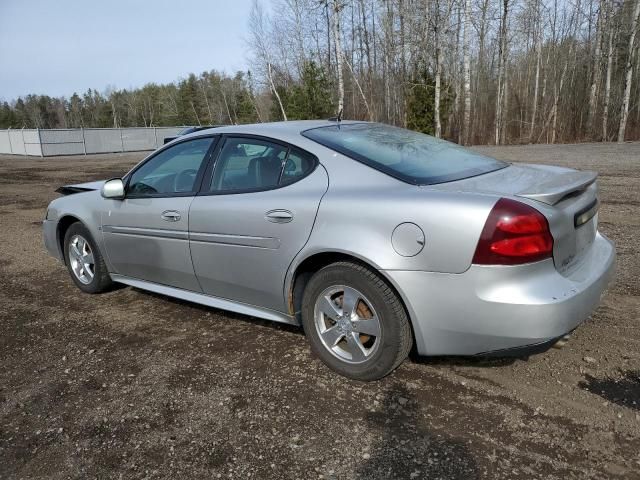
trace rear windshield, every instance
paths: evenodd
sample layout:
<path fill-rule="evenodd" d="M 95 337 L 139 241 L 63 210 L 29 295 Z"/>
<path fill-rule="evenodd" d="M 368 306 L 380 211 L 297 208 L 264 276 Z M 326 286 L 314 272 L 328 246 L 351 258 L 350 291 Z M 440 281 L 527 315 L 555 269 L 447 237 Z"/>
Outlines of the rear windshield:
<path fill-rule="evenodd" d="M 429 185 L 463 179 L 504 168 L 508 164 L 474 152 L 449 142 L 409 130 L 376 123 L 356 123 L 314 128 L 302 132 L 303 136 L 405 182 L 418 185 Z"/>

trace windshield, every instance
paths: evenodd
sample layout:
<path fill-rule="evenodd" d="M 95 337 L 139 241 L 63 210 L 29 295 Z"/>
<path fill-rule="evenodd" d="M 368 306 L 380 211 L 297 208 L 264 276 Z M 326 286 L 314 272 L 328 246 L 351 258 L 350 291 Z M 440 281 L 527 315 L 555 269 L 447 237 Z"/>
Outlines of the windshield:
<path fill-rule="evenodd" d="M 504 168 L 507 164 L 464 148 L 452 143 L 409 130 L 376 123 L 358 123 L 327 126 L 303 131 L 302 135 L 327 147 L 372 167 L 382 172 L 409 183 L 420 185 L 429 185 L 463 179 Z"/>

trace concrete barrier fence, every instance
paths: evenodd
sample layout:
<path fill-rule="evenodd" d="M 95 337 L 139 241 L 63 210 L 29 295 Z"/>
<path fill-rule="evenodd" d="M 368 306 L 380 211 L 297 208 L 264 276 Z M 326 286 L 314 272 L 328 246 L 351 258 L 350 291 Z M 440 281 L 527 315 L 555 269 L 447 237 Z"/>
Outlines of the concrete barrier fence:
<path fill-rule="evenodd" d="M 176 135 L 183 127 L 138 127 L 134 128 L 103 128 L 71 129 L 14 129 L 0 130 L 0 153 L 28 156 L 48 156 L 141 151 L 153 150 L 163 145 L 165 137 Z"/>

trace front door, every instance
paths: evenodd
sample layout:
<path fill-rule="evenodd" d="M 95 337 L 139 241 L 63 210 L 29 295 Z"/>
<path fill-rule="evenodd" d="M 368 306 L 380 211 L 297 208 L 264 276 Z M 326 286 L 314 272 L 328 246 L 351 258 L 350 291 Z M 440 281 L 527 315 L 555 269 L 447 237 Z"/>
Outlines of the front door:
<path fill-rule="evenodd" d="M 139 166 L 127 179 L 126 194 L 123 200 L 105 199 L 106 207 L 102 215 L 102 227 L 108 258 L 116 273 L 130 277 L 194 291 L 201 291 L 195 276 L 189 251 L 188 232 L 188 211 L 202 177 L 214 141 L 213 137 L 203 137 L 181 142 L 161 151 Z"/>
<path fill-rule="evenodd" d="M 189 214 L 191 251 L 195 272 L 204 292 L 215 296 L 285 312 L 287 308 L 283 288 L 286 272 L 293 259 L 309 239 L 321 198 L 328 188 L 328 178 L 325 170 L 312 155 L 297 149 L 273 142 L 253 138 L 227 137 L 222 145 L 210 180 L 205 179 L 202 192 L 192 203 Z"/>

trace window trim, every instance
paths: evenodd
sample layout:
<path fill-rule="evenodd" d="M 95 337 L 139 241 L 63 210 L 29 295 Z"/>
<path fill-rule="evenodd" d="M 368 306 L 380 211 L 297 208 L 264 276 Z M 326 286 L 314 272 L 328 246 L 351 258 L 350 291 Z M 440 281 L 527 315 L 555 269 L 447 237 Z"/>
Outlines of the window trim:
<path fill-rule="evenodd" d="M 290 186 L 302 180 L 312 174 L 317 168 L 320 163 L 318 157 L 314 154 L 298 146 L 285 141 L 266 136 L 253 134 L 241 133 L 226 133 L 220 134 L 220 138 L 210 158 L 198 191 L 195 196 L 206 196 L 233 195 L 249 193 L 255 193 L 276 190 Z M 205 187 L 210 185 L 216 170 L 219 166 L 219 161 L 222 150 L 225 144 L 228 139 L 240 139 L 255 140 L 274 144 L 287 149 L 284 165 L 291 151 L 296 150 L 307 156 L 313 161 L 313 165 L 308 172 L 292 182 L 281 184 L 283 170 L 281 170 L 278 180 L 278 184 L 272 187 L 266 187 L 248 188 L 228 190 L 217 190 L 211 191 Z"/>
<path fill-rule="evenodd" d="M 168 144 L 163 146 L 137 165 L 125 175 L 122 179 L 125 186 L 124 190 L 125 194 L 124 199 L 168 198 L 189 197 L 195 196 L 200 190 L 205 173 L 211 159 L 211 157 L 220 141 L 220 134 L 206 134 L 182 139 L 174 143 Z M 131 179 L 135 172 L 151 161 L 163 152 L 180 144 L 196 140 L 206 139 L 211 137 L 212 143 L 205 154 L 202 162 L 198 170 L 194 184 L 194 188 L 188 192 L 161 193 L 155 194 L 133 194 L 127 193 Z"/>

